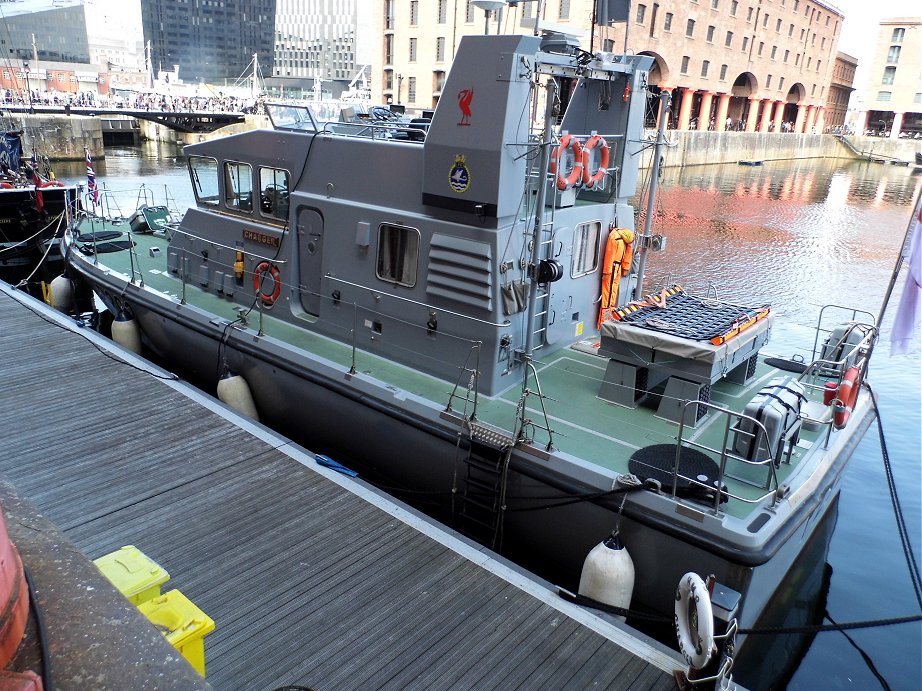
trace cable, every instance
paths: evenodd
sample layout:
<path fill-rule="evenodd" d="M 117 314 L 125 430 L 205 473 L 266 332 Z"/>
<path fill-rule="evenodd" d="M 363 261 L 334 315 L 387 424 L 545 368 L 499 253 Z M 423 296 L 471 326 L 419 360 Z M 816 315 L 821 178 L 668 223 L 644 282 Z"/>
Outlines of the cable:
<path fill-rule="evenodd" d="M 27 585 L 30 606 L 35 618 L 38 642 L 40 647 L 42 662 L 42 686 L 45 691 L 53 691 L 54 687 L 52 669 L 52 660 L 48 645 L 48 635 L 43 612 L 37 601 L 34 583 L 28 570 L 23 564 L 23 570 Z"/>

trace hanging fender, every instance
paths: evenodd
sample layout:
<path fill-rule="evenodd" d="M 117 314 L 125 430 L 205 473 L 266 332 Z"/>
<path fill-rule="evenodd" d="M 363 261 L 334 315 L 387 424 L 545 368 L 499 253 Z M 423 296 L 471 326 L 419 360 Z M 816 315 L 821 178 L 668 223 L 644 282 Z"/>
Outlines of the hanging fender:
<path fill-rule="evenodd" d="M 606 174 L 610 159 L 610 150 L 609 146 L 604 138 L 598 135 L 593 135 L 586 143 L 583 147 L 582 154 L 582 181 L 585 186 L 589 188 L 593 188 L 602 182 Z M 598 148 L 599 156 L 599 160 L 598 167 L 594 173 L 590 171 L 590 156 L 592 151 Z"/>
<path fill-rule="evenodd" d="M 279 269 L 273 264 L 271 264 L 267 261 L 263 261 L 255 268 L 253 283 L 256 294 L 266 307 L 271 307 L 279 297 L 281 292 L 281 282 Z M 272 289 L 268 292 L 263 289 L 263 285 L 266 278 L 272 281 Z"/>
<path fill-rule="evenodd" d="M 550 171 L 556 175 L 556 185 L 559 190 L 564 191 L 582 182 L 583 174 L 583 151 L 582 146 L 577 138 L 569 134 L 565 134 L 560 140 L 560 144 L 553 149 L 550 166 Z M 565 175 L 564 162 L 565 153 L 568 149 L 572 151 L 574 158 L 573 168 Z"/>
<path fill-rule="evenodd" d="M 855 404 L 860 386 L 860 370 L 854 366 L 848 368 L 836 390 L 832 404 L 834 408 L 833 421 L 836 430 L 845 429 Z"/>

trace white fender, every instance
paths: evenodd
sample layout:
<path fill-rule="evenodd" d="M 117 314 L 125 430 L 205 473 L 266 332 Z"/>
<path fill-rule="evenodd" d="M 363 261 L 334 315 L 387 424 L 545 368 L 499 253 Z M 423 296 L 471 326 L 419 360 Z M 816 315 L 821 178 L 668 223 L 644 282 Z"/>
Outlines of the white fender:
<path fill-rule="evenodd" d="M 578 592 L 581 595 L 609 605 L 626 609 L 630 607 L 635 577 L 635 569 L 631 558 L 616 532 L 594 547 L 587 555 L 581 573 Z"/>
<path fill-rule="evenodd" d="M 50 284 L 50 291 L 49 304 L 54 308 L 65 313 L 73 307 L 74 291 L 74 286 L 72 281 L 64 276 L 60 275 L 53 279 Z"/>
<path fill-rule="evenodd" d="M 136 320 L 129 314 L 125 312 L 119 312 L 112 325 L 112 339 L 117 343 L 129 350 L 138 354 L 142 353 L 140 330 Z"/>
<path fill-rule="evenodd" d="M 220 400 L 235 410 L 259 422 L 258 413 L 249 386 L 243 376 L 226 371 L 217 384 L 217 395 Z"/>
<path fill-rule="evenodd" d="M 701 669 L 706 665 L 715 649 L 712 606 L 706 584 L 696 573 L 688 572 L 681 579 L 675 595 L 675 625 L 679 650 L 690 666 L 695 669 Z"/>

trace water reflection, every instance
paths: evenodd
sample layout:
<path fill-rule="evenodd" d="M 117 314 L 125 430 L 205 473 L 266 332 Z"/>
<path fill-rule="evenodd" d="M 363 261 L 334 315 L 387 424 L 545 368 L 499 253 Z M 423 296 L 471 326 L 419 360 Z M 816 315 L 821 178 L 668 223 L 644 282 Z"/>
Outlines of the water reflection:
<path fill-rule="evenodd" d="M 849 304 L 856 296 L 876 314 L 907 226 L 913 199 L 922 184 L 922 178 L 906 168 L 833 160 L 801 162 L 773 162 L 757 167 L 735 166 L 704 166 L 665 170 L 655 209 L 653 231 L 668 237 L 667 251 L 649 257 L 646 290 L 674 281 L 694 290 L 705 290 L 712 282 L 722 297 L 748 304 L 772 303 L 776 311 L 799 324 L 812 325 L 818 307 L 836 297 Z"/>

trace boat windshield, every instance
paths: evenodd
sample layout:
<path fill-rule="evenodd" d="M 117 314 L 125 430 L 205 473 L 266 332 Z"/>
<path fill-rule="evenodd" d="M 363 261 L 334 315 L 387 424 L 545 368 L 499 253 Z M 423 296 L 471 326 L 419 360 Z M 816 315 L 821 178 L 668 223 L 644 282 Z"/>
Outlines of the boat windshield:
<path fill-rule="evenodd" d="M 266 111 L 275 129 L 306 131 L 316 132 L 318 128 L 317 122 L 309 107 L 304 105 L 266 103 Z"/>

